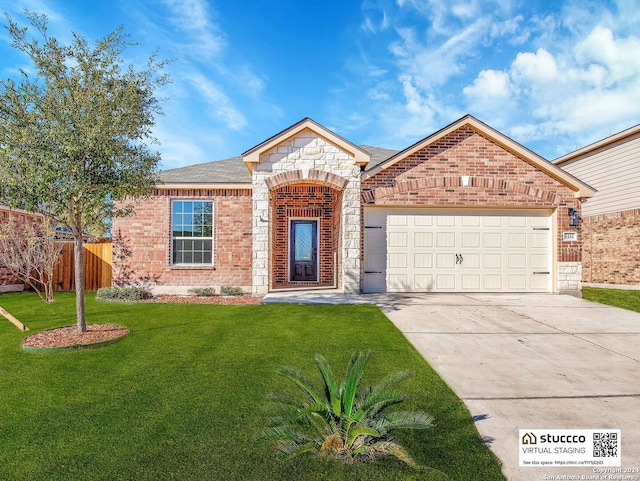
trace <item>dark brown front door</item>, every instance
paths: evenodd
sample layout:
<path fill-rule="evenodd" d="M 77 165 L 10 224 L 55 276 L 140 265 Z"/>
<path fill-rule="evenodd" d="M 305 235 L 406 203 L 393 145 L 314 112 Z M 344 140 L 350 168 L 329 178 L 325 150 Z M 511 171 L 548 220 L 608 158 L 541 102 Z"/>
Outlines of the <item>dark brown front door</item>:
<path fill-rule="evenodd" d="M 317 273 L 318 269 L 317 256 L 317 220 L 291 220 L 290 245 L 290 277 L 291 281 L 318 281 Z"/>

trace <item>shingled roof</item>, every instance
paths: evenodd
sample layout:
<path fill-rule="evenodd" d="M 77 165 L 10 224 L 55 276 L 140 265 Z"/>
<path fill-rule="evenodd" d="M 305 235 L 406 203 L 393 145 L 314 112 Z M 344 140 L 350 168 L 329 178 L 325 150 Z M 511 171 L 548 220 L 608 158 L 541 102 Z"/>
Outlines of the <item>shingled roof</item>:
<path fill-rule="evenodd" d="M 251 183 L 251 175 L 244 163 L 241 156 L 226 159 L 161 171 L 159 175 L 161 181 L 168 184 L 181 183 Z"/>
<path fill-rule="evenodd" d="M 159 175 L 161 182 L 167 184 L 195 184 L 199 183 L 230 184 L 251 184 L 251 174 L 244 163 L 242 157 L 240 156 L 226 159 L 161 171 Z M 399 151 L 363 145 L 359 147 L 369 153 L 371 157 L 367 170 L 371 169 L 396 154 Z"/>

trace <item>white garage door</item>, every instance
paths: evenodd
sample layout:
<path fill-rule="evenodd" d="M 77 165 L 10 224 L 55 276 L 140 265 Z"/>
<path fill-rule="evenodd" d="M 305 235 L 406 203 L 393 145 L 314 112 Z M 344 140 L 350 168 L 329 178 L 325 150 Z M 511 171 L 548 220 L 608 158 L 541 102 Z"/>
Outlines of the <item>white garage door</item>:
<path fill-rule="evenodd" d="M 552 279 L 551 258 L 552 232 L 549 212 L 527 211 L 488 212 L 482 211 L 450 211 L 390 210 L 368 209 L 365 214 L 364 292 L 550 292 Z"/>

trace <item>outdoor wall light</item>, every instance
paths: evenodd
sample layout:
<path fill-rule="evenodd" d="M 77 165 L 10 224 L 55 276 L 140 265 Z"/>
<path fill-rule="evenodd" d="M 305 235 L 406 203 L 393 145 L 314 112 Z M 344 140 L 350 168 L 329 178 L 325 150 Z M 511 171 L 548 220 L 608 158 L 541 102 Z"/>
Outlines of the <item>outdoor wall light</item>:
<path fill-rule="evenodd" d="M 569 222 L 569 226 L 572 227 L 578 227 L 579 225 L 580 218 L 577 210 L 573 209 L 574 208 L 569 208 L 568 210 Z"/>

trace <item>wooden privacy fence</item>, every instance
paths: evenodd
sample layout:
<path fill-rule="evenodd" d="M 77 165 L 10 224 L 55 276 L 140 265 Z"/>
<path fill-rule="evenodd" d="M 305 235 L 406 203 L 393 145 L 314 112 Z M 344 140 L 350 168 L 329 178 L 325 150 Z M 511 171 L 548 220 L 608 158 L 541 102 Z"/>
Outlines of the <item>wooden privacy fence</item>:
<path fill-rule="evenodd" d="M 84 244 L 84 263 L 85 290 L 96 290 L 101 287 L 109 287 L 112 283 L 112 243 L 99 243 L 97 244 Z M 63 242 L 60 260 L 56 265 L 54 272 L 54 290 L 70 291 L 75 289 L 74 274 L 74 244 L 71 242 Z"/>

